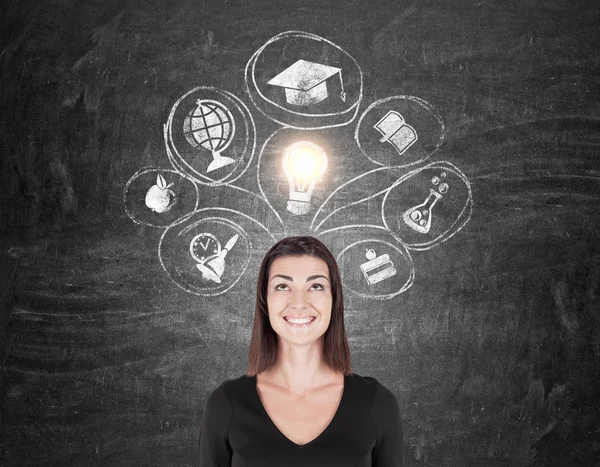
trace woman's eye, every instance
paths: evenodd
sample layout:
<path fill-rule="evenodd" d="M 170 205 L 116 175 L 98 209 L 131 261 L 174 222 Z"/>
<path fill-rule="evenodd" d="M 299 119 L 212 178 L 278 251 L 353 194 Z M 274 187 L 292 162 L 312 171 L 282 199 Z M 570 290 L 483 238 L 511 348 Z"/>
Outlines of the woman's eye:
<path fill-rule="evenodd" d="M 313 287 L 317 287 L 316 291 L 317 290 L 324 290 L 324 287 L 320 284 L 314 284 L 311 286 L 311 290 Z"/>
<path fill-rule="evenodd" d="M 287 287 L 287 285 L 285 284 L 280 284 L 275 287 L 275 290 L 285 290 Z"/>

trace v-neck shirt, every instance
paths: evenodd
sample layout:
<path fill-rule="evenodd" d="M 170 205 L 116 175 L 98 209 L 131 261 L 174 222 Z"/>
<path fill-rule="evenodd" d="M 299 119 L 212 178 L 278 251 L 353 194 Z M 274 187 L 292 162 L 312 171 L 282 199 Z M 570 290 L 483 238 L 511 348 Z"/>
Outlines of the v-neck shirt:
<path fill-rule="evenodd" d="M 397 467 L 402 466 L 403 437 L 399 405 L 395 395 L 375 378 L 352 373 L 344 376 L 344 387 L 340 403 L 328 426 L 314 440 L 302 445 L 296 444 L 284 435 L 274 423 L 266 411 L 257 391 L 256 376 L 243 375 L 237 378 L 224 381 L 210 393 L 205 404 L 199 439 L 200 451 L 199 455 L 200 467 Z"/>

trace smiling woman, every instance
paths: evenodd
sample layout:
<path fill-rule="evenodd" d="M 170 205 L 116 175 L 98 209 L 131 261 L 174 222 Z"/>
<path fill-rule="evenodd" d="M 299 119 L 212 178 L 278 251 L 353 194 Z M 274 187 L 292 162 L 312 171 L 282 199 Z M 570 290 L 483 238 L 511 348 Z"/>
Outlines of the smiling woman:
<path fill-rule="evenodd" d="M 269 250 L 262 261 L 257 282 L 256 307 L 249 353 L 248 374 L 224 382 L 212 391 L 205 404 L 199 442 L 201 467 L 276 467 L 284 466 L 373 467 L 397 467 L 402 465 L 403 437 L 399 405 L 395 395 L 375 378 L 356 374 L 351 371 L 350 351 L 344 325 L 344 308 L 340 273 L 334 257 L 323 243 L 312 237 L 289 237 L 281 240 Z"/>
<path fill-rule="evenodd" d="M 271 326 L 282 339 L 281 343 L 283 347 L 289 347 L 288 341 L 298 343 L 307 339 L 315 341 L 317 337 L 323 336 L 329 325 L 331 317 L 332 301 L 331 290 L 327 263 L 319 258 L 307 255 L 297 256 L 286 256 L 275 259 L 271 265 L 267 296 L 267 307 L 269 311 L 269 318 Z M 289 334 L 297 329 L 300 331 Z"/>

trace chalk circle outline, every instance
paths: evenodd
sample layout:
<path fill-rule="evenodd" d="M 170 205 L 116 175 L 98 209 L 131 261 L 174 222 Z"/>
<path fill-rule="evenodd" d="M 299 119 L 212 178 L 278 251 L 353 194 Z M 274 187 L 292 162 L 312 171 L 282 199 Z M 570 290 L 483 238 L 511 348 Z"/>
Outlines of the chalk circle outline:
<path fill-rule="evenodd" d="M 313 130 L 330 128 L 344 126 L 349 124 L 356 118 L 363 96 L 363 73 L 358 61 L 344 49 L 331 41 L 315 34 L 297 30 L 290 30 L 278 34 L 270 39 L 257 50 L 253 54 L 248 61 L 245 68 L 245 74 L 244 78 L 248 93 L 250 99 L 259 112 L 269 119 L 286 127 L 303 130 Z M 255 71 L 255 66 L 258 58 L 268 46 L 277 41 L 292 38 L 301 38 L 324 42 L 338 50 L 351 59 L 359 72 L 360 84 L 357 100 L 354 103 L 343 111 L 330 113 L 319 114 L 299 112 L 281 105 L 273 101 L 262 93 L 256 80 Z M 252 95 L 249 80 L 249 72 L 251 76 L 252 85 L 259 96 L 265 103 L 273 106 L 292 116 L 307 117 L 307 120 L 332 118 L 342 116 L 350 112 L 354 112 L 348 121 L 326 125 L 314 126 L 315 125 L 303 126 L 293 125 L 287 122 L 279 120 L 261 108 Z"/>
<path fill-rule="evenodd" d="M 189 182 L 194 188 L 196 199 L 194 206 L 190 212 L 197 210 L 199 202 L 199 192 L 198 187 L 194 181 L 190 177 L 183 174 L 176 170 L 170 169 L 164 169 L 156 167 L 146 167 L 139 170 L 132 175 L 127 182 L 124 188 L 123 195 L 123 202 L 126 213 L 133 222 L 137 224 L 158 228 L 168 228 L 173 222 L 165 224 L 155 224 L 141 220 L 138 215 L 136 216 L 128 209 L 126 200 L 130 185 L 137 178 L 146 173 L 154 171 L 159 172 L 168 172 L 173 173 Z M 187 212 L 183 217 L 189 214 Z"/>
<path fill-rule="evenodd" d="M 228 185 L 239 179 L 248 169 L 253 159 L 256 149 L 256 126 L 250 110 L 243 101 L 232 93 L 228 91 L 211 86 L 199 86 L 190 90 L 180 97 L 171 108 L 169 116 L 163 127 L 163 132 L 167 154 L 169 160 L 175 169 L 184 173 L 193 178 L 196 182 L 206 186 L 217 186 Z M 238 112 L 242 117 L 245 129 L 244 148 L 239 158 L 244 159 L 250 149 L 250 154 L 245 165 L 238 175 L 232 178 L 235 170 L 222 177 L 221 179 L 214 179 L 199 172 L 186 161 L 184 157 L 178 151 L 173 140 L 173 129 L 172 127 L 174 115 L 182 101 L 192 94 L 203 91 L 208 93 L 213 92 L 225 99 L 230 103 L 234 105 Z"/>
<path fill-rule="evenodd" d="M 376 101 L 366 108 L 359 118 L 355 131 L 354 137 L 357 144 L 363 155 L 372 162 L 383 167 L 408 167 L 419 164 L 428 159 L 438 151 L 442 145 L 445 138 L 446 129 L 442 118 L 434 107 L 429 103 L 423 99 L 416 96 L 406 95 L 394 95 Z M 440 125 L 440 135 L 434 149 L 427 155 L 415 161 L 409 162 L 405 164 L 394 165 L 390 165 L 380 162 L 369 156 L 361 144 L 359 136 L 361 125 L 364 119 L 371 110 L 378 106 L 392 100 L 406 100 L 411 101 L 423 107 L 426 111 L 430 112 Z"/>
<path fill-rule="evenodd" d="M 436 169 L 436 168 L 449 170 L 459 177 L 465 184 L 468 194 L 465 204 L 456 219 L 450 226 L 450 227 L 433 239 L 422 243 L 412 243 L 405 240 L 400 240 L 405 248 L 417 251 L 426 251 L 442 243 L 455 235 L 467 224 L 471 217 L 473 204 L 471 184 L 465 174 L 457 167 L 453 164 L 447 161 L 436 161 L 409 172 L 398 179 L 387 189 L 382 201 L 381 208 L 381 215 L 384 226 L 396 237 L 401 237 L 393 230 L 389 226 L 385 216 L 385 207 L 389 194 L 394 188 L 408 179 L 426 169 Z M 464 215 L 468 208 L 468 213 L 465 218 Z M 464 217 L 464 220 L 460 219 Z"/>
<path fill-rule="evenodd" d="M 404 248 L 404 251 L 397 246 L 384 240 L 374 239 L 363 239 L 350 244 L 343 249 L 336 257 L 336 261 L 339 265 L 341 256 L 349 249 L 357 245 L 364 243 L 371 243 L 375 242 L 384 244 L 399 252 L 402 257 L 406 260 L 409 267 L 409 275 L 406 281 L 399 291 L 388 294 L 369 294 L 360 292 L 355 290 L 347 284 L 343 283 L 345 287 L 356 295 L 362 298 L 367 298 L 371 299 L 384 300 L 390 299 L 404 292 L 410 288 L 414 282 L 415 276 L 415 268 L 414 263 L 408 249 Z M 400 243 L 401 247 L 405 247 L 404 243 Z"/>
<path fill-rule="evenodd" d="M 206 293 L 189 290 L 180 284 L 172 277 L 164 263 L 162 256 L 162 247 L 165 237 L 171 228 L 174 228 L 190 219 L 194 215 L 209 211 L 226 212 L 230 212 L 240 216 L 253 222 L 263 229 L 271 237 L 273 241 L 277 241 L 274 235 L 261 223 L 249 216 L 239 211 L 227 208 L 209 207 L 193 211 L 174 222 L 163 232 L 159 241 L 158 248 L 158 256 L 161 266 L 171 281 L 178 287 L 186 292 L 200 296 L 215 296 L 223 294 L 229 290 L 239 281 L 246 271 L 249 264 L 250 256 L 253 246 L 250 237 L 242 226 L 237 226 L 242 232 L 243 237 L 248 245 L 246 262 L 241 272 L 239 272 L 236 279 L 224 289 L 211 293 Z M 237 224 L 229 219 L 219 216 L 209 217 L 210 220 L 215 219 L 223 220 L 229 223 L 229 226 Z M 201 218 L 195 225 L 208 218 Z"/>

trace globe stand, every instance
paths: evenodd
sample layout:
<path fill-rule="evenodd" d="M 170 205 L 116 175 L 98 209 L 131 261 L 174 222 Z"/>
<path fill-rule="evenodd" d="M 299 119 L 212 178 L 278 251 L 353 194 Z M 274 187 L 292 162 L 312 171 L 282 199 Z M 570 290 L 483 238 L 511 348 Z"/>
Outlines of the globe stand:
<path fill-rule="evenodd" d="M 212 154 L 214 159 L 209 165 L 206 172 L 210 172 L 217 169 L 235 162 L 235 160 L 231 158 L 227 157 L 221 156 L 219 152 L 212 151 Z"/>

